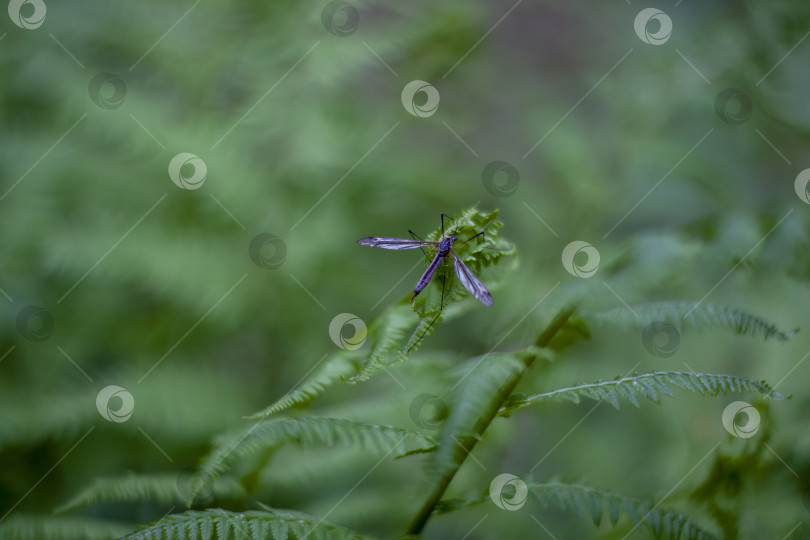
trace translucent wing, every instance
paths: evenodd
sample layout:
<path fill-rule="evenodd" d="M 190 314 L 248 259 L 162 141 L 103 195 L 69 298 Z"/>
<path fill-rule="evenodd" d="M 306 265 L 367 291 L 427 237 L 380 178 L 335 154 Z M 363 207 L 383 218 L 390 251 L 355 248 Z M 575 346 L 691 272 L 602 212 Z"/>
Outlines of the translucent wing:
<path fill-rule="evenodd" d="M 455 268 L 456 274 L 463 286 L 477 299 L 483 304 L 488 307 L 493 306 L 493 300 L 491 294 L 482 283 L 466 265 L 458 258 L 454 252 L 451 252 L 455 262 Z"/>
<path fill-rule="evenodd" d="M 362 245 L 387 249 L 396 250 L 414 249 L 429 245 L 435 245 L 435 243 L 410 239 L 406 239 L 386 237 L 369 237 L 358 240 L 358 243 Z"/>

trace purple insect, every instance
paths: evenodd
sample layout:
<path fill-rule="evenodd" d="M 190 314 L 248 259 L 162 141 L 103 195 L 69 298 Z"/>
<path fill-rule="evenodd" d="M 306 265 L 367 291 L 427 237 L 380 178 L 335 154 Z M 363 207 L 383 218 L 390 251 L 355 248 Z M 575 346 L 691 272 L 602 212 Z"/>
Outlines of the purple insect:
<path fill-rule="evenodd" d="M 436 249 L 435 257 L 419 280 L 414 290 L 411 301 L 428 285 L 440 263 L 444 262 L 444 275 L 446 278 L 447 256 L 452 254 L 456 274 L 462 285 L 477 299 L 488 308 L 494 304 L 491 294 L 482 283 L 460 259 L 452 249 L 453 244 L 458 237 L 452 235 L 437 242 L 426 241 L 417 236 L 413 231 L 408 230 L 413 239 L 406 239 L 386 237 L 369 237 L 361 239 L 357 242 L 364 246 L 379 247 L 385 249 L 398 250 L 422 248 L 430 246 Z M 440 313 L 443 308 L 444 296 L 444 287 L 442 287 L 442 298 L 440 306 Z M 463 242 L 465 243 L 483 234 L 483 231 Z M 442 236 L 444 236 L 444 214 L 442 214 Z"/>

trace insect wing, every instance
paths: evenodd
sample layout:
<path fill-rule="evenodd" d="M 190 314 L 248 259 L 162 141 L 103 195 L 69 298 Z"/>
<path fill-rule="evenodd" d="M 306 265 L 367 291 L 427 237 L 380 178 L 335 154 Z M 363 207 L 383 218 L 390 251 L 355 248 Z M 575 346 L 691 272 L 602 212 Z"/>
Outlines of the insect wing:
<path fill-rule="evenodd" d="M 483 304 L 488 307 L 493 306 L 493 300 L 490 293 L 479 279 L 474 274 L 458 257 L 454 252 L 452 252 L 455 262 L 455 268 L 456 274 L 463 286 L 477 299 Z"/>
<path fill-rule="evenodd" d="M 397 250 L 414 249 L 429 245 L 433 245 L 436 243 L 411 239 L 407 239 L 386 237 L 368 237 L 358 240 L 358 244 L 374 247 L 379 247 L 384 249 Z"/>

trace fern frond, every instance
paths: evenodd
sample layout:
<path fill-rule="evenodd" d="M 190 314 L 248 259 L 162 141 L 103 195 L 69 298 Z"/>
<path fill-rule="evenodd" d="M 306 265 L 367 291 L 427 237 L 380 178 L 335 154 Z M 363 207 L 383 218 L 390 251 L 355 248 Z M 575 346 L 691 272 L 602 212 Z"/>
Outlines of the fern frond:
<path fill-rule="evenodd" d="M 261 422 L 239 434 L 221 438 L 214 449 L 205 460 L 197 478 L 197 482 L 192 491 L 192 500 L 233 462 L 248 455 L 256 454 L 260 451 L 278 447 L 286 443 L 297 443 L 305 446 L 322 445 L 332 446 L 337 445 L 355 446 L 367 450 L 384 453 L 396 450 L 400 453 L 407 451 L 406 440 L 418 446 L 427 446 L 436 442 L 417 431 L 392 426 L 364 423 L 335 418 L 301 418 L 299 419 L 282 419 Z"/>
<path fill-rule="evenodd" d="M 0 538 L 7 540 L 74 540 L 78 538 L 85 540 L 108 540 L 122 536 L 132 529 L 131 525 L 108 521 L 96 520 L 85 517 L 56 517 L 43 515 L 15 514 L 6 519 L 0 526 Z"/>
<path fill-rule="evenodd" d="M 579 404 L 581 396 L 598 401 L 602 399 L 618 410 L 620 400 L 626 400 L 636 407 L 640 408 L 639 397 L 643 397 L 659 404 L 661 395 L 673 396 L 672 389 L 677 388 L 705 396 L 717 396 L 722 394 L 754 392 L 768 398 L 780 400 L 787 397 L 776 392 L 766 383 L 732 375 L 669 371 L 640 373 L 629 376 L 620 376 L 612 380 L 599 380 L 593 383 L 585 383 L 523 398 L 510 399 L 499 412 L 499 416 L 507 416 L 516 410 L 541 401 L 570 401 Z"/>
<path fill-rule="evenodd" d="M 291 510 L 279 510 L 261 505 L 265 510 L 253 510 L 242 512 L 232 512 L 220 509 L 208 509 L 204 511 L 191 511 L 167 516 L 125 537 L 120 540 L 186 540 L 190 539 L 211 540 L 215 539 L 244 538 L 283 540 L 290 538 L 306 538 L 310 537 L 328 540 L 352 540 L 369 538 L 346 528 L 326 523 L 311 515 Z"/>
<path fill-rule="evenodd" d="M 463 374 L 450 401 L 450 413 L 444 425 L 437 450 L 434 457 L 428 464 L 429 470 L 440 478 L 449 471 L 455 471 L 467 455 L 461 443 L 462 439 L 477 435 L 476 425 L 480 418 L 491 418 L 493 404 L 501 402 L 506 396 L 502 395 L 504 388 L 510 387 L 523 373 L 526 367 L 518 353 L 491 353 L 486 355 L 468 360 L 460 370 Z"/>
<path fill-rule="evenodd" d="M 371 342 L 371 350 L 361 370 L 354 376 L 347 380 L 352 383 L 366 381 L 383 367 L 397 363 L 406 358 L 400 353 L 404 336 L 415 320 L 409 303 L 403 301 L 387 310 L 380 316 L 375 319 L 370 326 L 368 338 Z M 417 331 L 425 320 L 421 319 L 417 324 Z"/>
<path fill-rule="evenodd" d="M 660 302 L 630 306 L 632 311 L 624 307 L 589 315 L 597 321 L 613 323 L 625 327 L 643 329 L 654 323 L 668 323 L 679 331 L 688 327 L 698 330 L 710 327 L 718 327 L 730 330 L 737 335 L 759 335 L 765 339 L 774 338 L 780 341 L 788 341 L 799 329 L 787 333 L 780 330 L 773 324 L 759 317 L 747 312 L 725 306 L 690 302 Z"/>
<path fill-rule="evenodd" d="M 153 501 L 168 505 L 178 503 L 187 504 L 189 500 L 189 487 L 193 485 L 194 476 L 188 473 L 148 474 L 130 473 L 122 476 L 98 478 L 54 512 L 58 513 L 101 502 L 134 502 Z M 243 498 L 247 495 L 245 490 L 234 478 L 219 478 L 211 485 L 213 498 Z"/>
<path fill-rule="evenodd" d="M 266 418 L 291 407 L 307 404 L 324 391 L 328 387 L 348 377 L 352 373 L 356 373 L 360 365 L 360 360 L 356 352 L 347 350 L 338 352 L 326 359 L 325 363 L 310 377 L 305 380 L 299 387 L 292 390 L 272 404 L 266 408 L 248 417 L 254 419 Z"/>
<path fill-rule="evenodd" d="M 633 498 L 581 484 L 552 481 L 543 483 L 523 482 L 520 478 L 514 481 L 523 483 L 527 489 L 527 499 L 543 508 L 553 507 L 562 510 L 571 511 L 582 517 L 588 513 L 597 527 L 606 512 L 613 527 L 617 524 L 621 515 L 626 515 L 636 526 L 643 526 L 650 530 L 655 537 L 671 540 L 716 540 L 716 536 L 701 528 L 685 515 L 661 508 L 651 500 Z M 446 513 L 464 507 L 490 501 L 490 494 L 459 502 L 445 501 L 436 506 L 439 512 Z M 511 504 L 522 503 L 513 499 L 501 499 L 501 504 L 507 503 Z"/>

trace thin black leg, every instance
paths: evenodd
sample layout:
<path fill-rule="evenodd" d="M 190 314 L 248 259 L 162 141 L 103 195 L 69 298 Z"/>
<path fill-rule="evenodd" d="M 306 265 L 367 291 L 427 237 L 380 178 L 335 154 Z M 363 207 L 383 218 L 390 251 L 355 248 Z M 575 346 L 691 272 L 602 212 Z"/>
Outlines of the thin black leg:
<path fill-rule="evenodd" d="M 480 236 L 484 234 L 484 231 L 482 231 L 460 244 L 459 243 L 459 247 L 474 239 L 475 238 Z"/>
<path fill-rule="evenodd" d="M 405 354 L 409 354 L 411 350 L 418 346 L 429 331 L 436 322 L 441 315 L 443 311 L 443 307 L 445 296 L 446 281 L 447 267 L 447 259 L 445 258 L 443 262 L 442 296 L 441 297 L 440 308 L 439 312 L 432 320 L 428 326 L 417 340 L 412 346 L 408 348 Z"/>
<path fill-rule="evenodd" d="M 411 230 L 409 228 L 409 231 L 408 231 L 412 238 L 416 240 L 422 241 L 426 241 L 424 240 Z M 424 247 L 420 247 L 420 249 L 427 258 L 428 254 Z"/>

